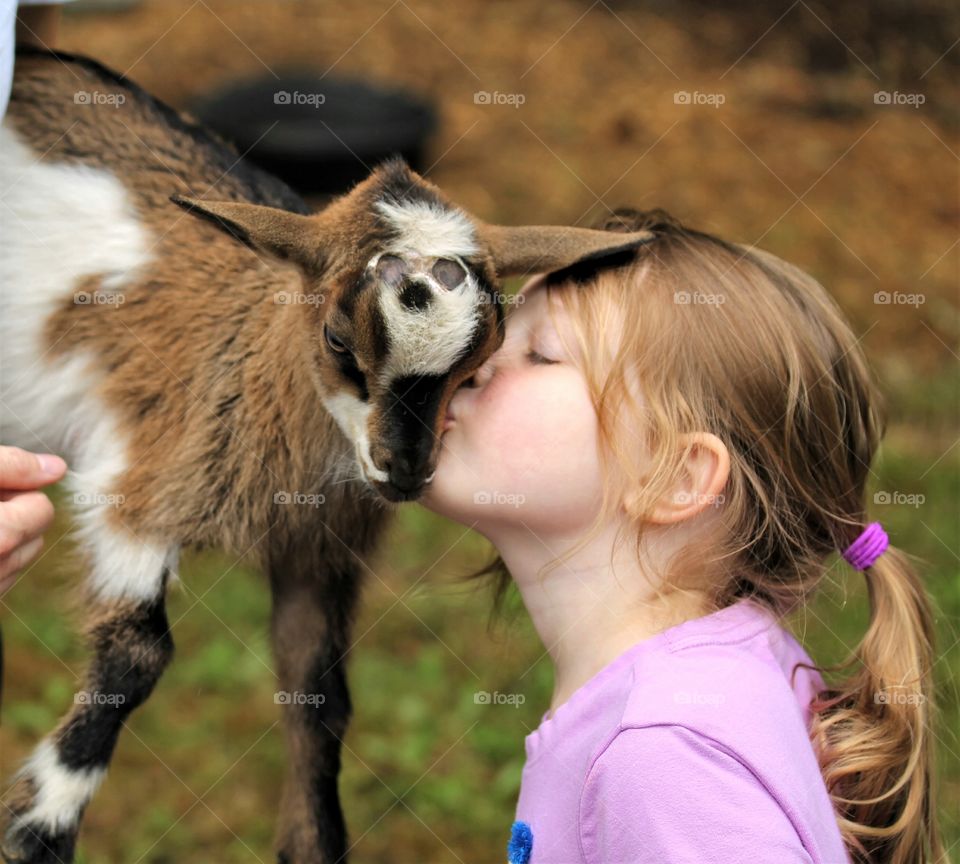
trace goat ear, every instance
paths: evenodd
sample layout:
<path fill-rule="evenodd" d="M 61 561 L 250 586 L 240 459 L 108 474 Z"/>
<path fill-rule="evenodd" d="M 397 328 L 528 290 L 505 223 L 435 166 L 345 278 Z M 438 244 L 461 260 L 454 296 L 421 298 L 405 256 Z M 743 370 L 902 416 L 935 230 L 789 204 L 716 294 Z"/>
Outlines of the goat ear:
<path fill-rule="evenodd" d="M 478 236 L 490 251 L 499 275 L 504 276 L 554 271 L 584 261 L 631 250 L 655 238 L 650 230 L 629 233 L 560 226 L 504 226 L 484 224 L 477 228 Z"/>
<path fill-rule="evenodd" d="M 310 217 L 281 209 L 246 203 L 205 201 L 173 194 L 169 199 L 193 215 L 211 222 L 253 250 L 265 253 L 282 262 L 296 264 L 305 270 L 314 272 L 323 265 L 323 245 L 317 223 Z"/>

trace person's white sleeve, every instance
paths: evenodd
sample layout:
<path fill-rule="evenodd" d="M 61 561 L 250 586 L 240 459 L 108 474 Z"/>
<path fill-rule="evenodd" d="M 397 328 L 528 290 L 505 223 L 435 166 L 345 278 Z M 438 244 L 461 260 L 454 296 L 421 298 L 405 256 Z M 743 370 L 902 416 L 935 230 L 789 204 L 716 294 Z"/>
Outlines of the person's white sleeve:
<path fill-rule="evenodd" d="M 16 0 L 0 0 L 0 119 L 5 115 L 11 89 L 14 60 L 14 50 L 16 7 Z"/>
<path fill-rule="evenodd" d="M 11 91 L 14 65 L 14 51 L 15 39 L 16 11 L 18 4 L 15 0 L 0 0 L 0 120 L 5 115 Z M 21 0 L 20 5 L 54 5 L 48 0 Z M 57 0 L 57 4 L 64 2 L 70 2 L 70 0 Z"/>

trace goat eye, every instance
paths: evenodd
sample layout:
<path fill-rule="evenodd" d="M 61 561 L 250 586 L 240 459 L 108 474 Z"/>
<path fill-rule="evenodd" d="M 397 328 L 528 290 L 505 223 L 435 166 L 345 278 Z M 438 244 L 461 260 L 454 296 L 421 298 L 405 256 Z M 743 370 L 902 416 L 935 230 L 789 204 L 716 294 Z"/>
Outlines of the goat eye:
<path fill-rule="evenodd" d="M 350 353 L 344 343 L 330 332 L 329 328 L 324 324 L 324 334 L 327 343 L 332 350 L 338 353 Z"/>
<path fill-rule="evenodd" d="M 432 272 L 435 278 L 447 289 L 452 289 L 461 284 L 466 276 L 466 271 L 458 262 L 451 259 L 440 259 L 433 265 Z"/>

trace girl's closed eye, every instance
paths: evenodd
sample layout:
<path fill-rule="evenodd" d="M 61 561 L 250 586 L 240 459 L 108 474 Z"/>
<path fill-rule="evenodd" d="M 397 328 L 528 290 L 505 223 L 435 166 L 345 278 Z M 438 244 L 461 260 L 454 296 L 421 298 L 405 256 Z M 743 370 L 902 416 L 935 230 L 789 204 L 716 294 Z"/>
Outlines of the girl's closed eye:
<path fill-rule="evenodd" d="M 547 358 L 534 349 L 530 349 L 525 356 L 532 362 L 530 363 L 539 364 L 550 365 L 559 363 L 560 361 Z"/>

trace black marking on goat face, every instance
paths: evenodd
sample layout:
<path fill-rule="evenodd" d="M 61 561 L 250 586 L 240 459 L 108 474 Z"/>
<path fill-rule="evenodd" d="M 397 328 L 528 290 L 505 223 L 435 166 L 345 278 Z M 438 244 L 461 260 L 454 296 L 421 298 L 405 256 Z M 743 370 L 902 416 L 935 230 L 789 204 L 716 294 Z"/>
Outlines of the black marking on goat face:
<path fill-rule="evenodd" d="M 341 375 L 348 380 L 356 387 L 358 396 L 361 401 L 366 402 L 369 400 L 369 391 L 367 385 L 366 377 L 359 368 L 354 358 L 349 355 L 336 355 L 335 363 Z"/>
<path fill-rule="evenodd" d="M 499 305 L 495 267 L 476 236 L 470 218 L 428 185 L 418 180 L 400 160 L 378 168 L 377 182 L 364 194 L 363 209 L 365 221 L 358 223 L 348 267 L 329 280 L 340 287 L 329 291 L 335 299 L 320 311 L 317 320 L 328 324 L 337 338 L 332 347 L 317 334 L 327 367 L 344 383 L 328 395 L 363 395 L 365 404 L 354 404 L 349 398 L 326 401 L 344 433 L 354 445 L 364 479 L 389 502 L 416 499 L 434 471 L 443 411 L 457 384 L 467 378 L 502 342 L 503 311 Z M 343 343 L 349 348 L 362 371 L 343 358 L 331 360 Z"/>
<path fill-rule="evenodd" d="M 343 278 L 344 286 L 337 296 L 336 306 L 345 320 L 353 320 L 357 305 L 366 291 L 373 285 L 374 281 L 365 269 L 358 274 L 352 273 L 347 275 Z"/>
<path fill-rule="evenodd" d="M 470 372 L 479 367 L 502 343 L 505 333 L 505 317 L 501 299 L 503 295 L 498 288 L 491 263 L 485 259 L 470 259 L 465 262 L 477 279 L 478 288 L 482 292 L 483 302 L 489 311 L 476 330 L 469 348 L 470 354 L 475 354 L 491 335 L 495 336 L 495 341 L 485 354 L 476 360 Z"/>
<path fill-rule="evenodd" d="M 383 396 L 384 412 L 380 420 L 381 433 L 371 451 L 377 466 L 387 473 L 389 481 L 377 484 L 385 496 L 392 500 L 408 500 L 418 496 L 426 482 L 436 439 L 433 432 L 449 374 L 435 375 L 400 376 L 392 381 Z"/>
<path fill-rule="evenodd" d="M 368 376 L 373 377 L 389 355 L 390 337 L 377 301 L 376 292 L 369 290 L 373 282 L 370 272 L 365 271 L 358 275 L 345 277 L 343 290 L 333 292 L 337 299 L 327 307 L 322 306 L 316 311 L 312 324 L 318 360 L 323 365 L 330 364 L 340 379 L 350 384 L 355 395 L 363 402 L 369 401 L 371 381 Z M 337 350 L 334 346 L 342 346 L 348 350 Z"/>
<path fill-rule="evenodd" d="M 377 293 L 373 288 L 376 284 L 376 277 L 366 268 L 360 273 L 347 279 L 348 286 L 341 292 L 336 304 L 337 319 L 347 336 L 356 356 L 364 357 L 371 366 L 380 365 L 388 356 L 390 345 L 390 338 L 379 305 Z"/>
<path fill-rule="evenodd" d="M 377 284 L 373 291 L 366 280 L 349 292 L 349 305 L 331 304 L 329 319 L 339 334 L 349 330 L 352 335 L 351 347 L 365 345 L 365 369 L 369 383 L 368 414 L 344 402 L 331 410 L 343 412 L 341 425 L 355 445 L 366 450 L 357 452 L 366 480 L 383 498 L 394 502 L 417 499 L 434 471 L 444 410 L 457 385 L 465 379 L 499 346 L 503 335 L 503 311 L 497 303 L 492 267 L 485 258 L 462 259 L 456 265 L 465 280 L 469 271 L 472 287 L 461 286 L 475 304 L 475 317 L 463 316 L 471 328 L 462 332 L 456 351 L 451 343 L 448 367 L 435 362 L 432 369 L 417 352 L 417 336 L 404 346 L 404 327 L 430 325 L 423 310 L 416 309 L 411 287 L 420 277 L 405 282 L 410 262 L 417 273 L 422 273 L 423 260 L 407 259 L 402 254 L 384 253 L 365 271 Z M 409 315 L 396 316 L 389 325 L 397 330 L 387 333 L 387 320 L 380 302 L 391 293 Z M 443 315 L 443 306 L 448 300 L 436 285 L 426 287 L 432 294 L 426 313 Z M 352 320 L 346 317 L 348 308 L 353 314 Z"/>
<path fill-rule="evenodd" d="M 478 323 L 462 356 L 451 369 L 439 374 L 402 375 L 393 379 L 386 390 L 375 401 L 382 409 L 374 413 L 370 426 L 371 457 L 376 467 L 387 473 L 387 481 L 376 480 L 373 484 L 382 496 L 392 501 L 414 500 L 420 495 L 435 469 L 436 455 L 439 451 L 439 434 L 446 406 L 456 387 L 479 367 L 499 346 L 503 338 L 503 316 L 500 307 L 490 303 Z"/>

